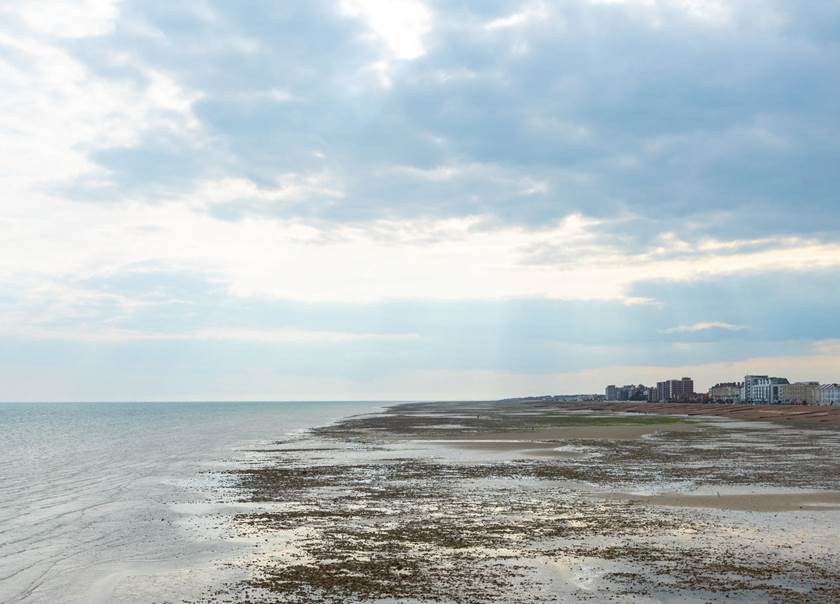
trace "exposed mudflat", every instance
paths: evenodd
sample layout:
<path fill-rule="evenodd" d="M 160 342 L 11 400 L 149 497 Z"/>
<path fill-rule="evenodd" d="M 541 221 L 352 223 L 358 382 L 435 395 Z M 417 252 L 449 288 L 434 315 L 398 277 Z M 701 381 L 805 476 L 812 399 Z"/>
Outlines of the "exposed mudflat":
<path fill-rule="evenodd" d="M 739 404 L 676 403 L 625 402 L 621 403 L 609 402 L 581 402 L 564 404 L 569 411 L 577 409 L 595 410 L 603 412 L 630 412 L 644 414 L 667 414 L 676 413 L 689 416 L 696 415 L 712 416 L 746 420 L 764 420 L 795 425 L 834 427 L 840 427 L 840 407 L 834 406 L 806 405 L 761 405 Z M 521 401 L 539 407 L 557 403 L 535 401 Z"/>
<path fill-rule="evenodd" d="M 711 508 L 726 510 L 733 510 L 763 512 L 776 512 L 801 510 L 820 511 L 840 511 L 840 493 L 831 491 L 823 492 L 765 493 L 727 494 L 693 494 L 671 493 L 643 496 L 627 496 L 628 501 L 665 506 Z"/>
<path fill-rule="evenodd" d="M 536 443 L 549 443 L 561 441 L 580 440 L 634 440 L 646 435 L 662 432 L 691 432 L 696 430 L 698 426 L 688 423 L 672 422 L 668 423 L 658 423 L 607 425 L 579 425 L 555 427 L 540 427 L 527 431 L 515 431 L 469 432 L 462 435 L 460 442 L 466 444 L 496 444 L 521 443 L 525 445 Z M 600 420 L 599 416 L 592 418 Z M 604 418 L 608 420 L 613 418 Z"/>
<path fill-rule="evenodd" d="M 838 602 L 840 595 L 840 434 L 837 430 L 702 417 L 646 416 L 565 407 L 561 404 L 515 402 L 414 404 L 398 405 L 381 414 L 349 418 L 291 441 L 277 442 L 263 449 L 253 465 L 229 474 L 228 501 L 242 507 L 228 530 L 231 539 L 252 544 L 253 554 L 230 563 L 243 579 L 205 597 L 205 601 L 292 602 L 708 602 L 713 601 Z"/>

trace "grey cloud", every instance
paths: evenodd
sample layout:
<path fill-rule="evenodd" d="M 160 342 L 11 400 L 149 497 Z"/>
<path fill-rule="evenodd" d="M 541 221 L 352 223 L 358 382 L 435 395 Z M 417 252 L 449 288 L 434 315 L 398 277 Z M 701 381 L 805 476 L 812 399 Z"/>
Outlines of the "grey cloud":
<path fill-rule="evenodd" d="M 121 193 L 157 194 L 148 183 L 169 183 L 166 188 L 187 191 L 198 181 L 235 175 L 268 184 L 280 173 L 315 170 L 327 165 L 346 190 L 340 202 L 326 195 L 303 204 L 267 208 L 269 214 L 306 216 L 338 221 L 358 221 L 381 217 L 450 216 L 481 213 L 500 221 L 534 225 L 548 224 L 574 211 L 597 217 L 637 216 L 631 230 L 622 224 L 604 234 L 623 235 L 622 246 L 646 247 L 656 233 L 671 229 L 692 236 L 742 237 L 805 232 L 824 237 L 837 236 L 838 112 L 840 56 L 832 2 L 790 4 L 766 1 L 733 4 L 730 24 L 708 24 L 675 10 L 662 12 L 660 26 L 652 26 L 635 8 L 568 2 L 550 4 L 550 17 L 506 30 L 488 31 L 482 25 L 523 8 L 522 2 L 431 3 L 437 19 L 426 42 L 427 54 L 412 61 L 394 61 L 390 68 L 391 88 L 382 88 L 366 69 L 384 55 L 380 44 L 365 37 L 364 23 L 341 15 L 327 2 L 297 4 L 208 2 L 209 18 L 163 3 L 127 3 L 117 35 L 74 43 L 73 51 L 101 73 L 108 74 L 107 52 L 129 52 L 146 65 L 174 74 L 182 85 L 205 96 L 193 106 L 203 128 L 201 144 L 149 134 L 137 148 L 100 150 L 92 157 L 112 173 Z M 424 182 L 392 169 L 408 165 L 422 170 L 465 165 L 485 166 L 485 173 L 465 173 L 444 182 Z M 267 210 L 244 201 L 216 211 L 225 218 Z M 134 35 L 127 24 L 142 21 L 163 36 Z M 543 183 L 539 194 L 498 181 Z M 270 90 L 286 91 L 295 101 L 271 100 Z"/>
<path fill-rule="evenodd" d="M 117 272 L 59 284 L 71 291 L 87 293 L 82 301 L 57 304 L 52 292 L 44 300 L 22 299 L 16 290 L 0 288 L 0 311 L 23 309 L 51 320 L 38 322 L 40 337 L 0 333 L 0 358 L 18 363 L 91 365 L 102 368 L 131 366 L 143 371 L 211 371 L 216 368 L 364 378 L 408 370 L 450 368 L 541 373 L 624 365 L 680 366 L 767 356 L 799 355 L 813 352 L 815 341 L 840 339 L 840 320 L 836 311 L 840 298 L 840 272 L 829 270 L 738 275 L 685 282 L 658 281 L 637 284 L 631 295 L 649 298 L 656 303 L 630 306 L 618 302 L 527 300 L 391 301 L 367 304 L 305 303 L 233 296 L 213 276 L 145 262 Z M 221 341 L 181 338 L 167 340 L 86 342 L 48 338 L 50 330 L 93 331 L 103 328 L 149 334 L 185 334 L 217 329 L 272 330 L 282 329 L 375 334 L 417 334 L 412 339 L 310 342 Z M 707 329 L 690 331 L 672 328 L 700 323 L 727 323 L 742 329 Z"/>

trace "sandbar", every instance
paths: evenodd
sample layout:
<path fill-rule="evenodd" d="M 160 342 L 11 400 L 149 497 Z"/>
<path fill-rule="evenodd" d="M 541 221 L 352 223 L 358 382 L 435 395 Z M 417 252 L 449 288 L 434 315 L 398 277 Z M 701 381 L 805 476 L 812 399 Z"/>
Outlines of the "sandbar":
<path fill-rule="evenodd" d="M 840 492 L 832 491 L 822 492 L 788 493 L 774 493 L 702 495 L 693 494 L 673 493 L 642 496 L 627 496 L 628 501 L 664 506 L 675 507 L 709 508 L 725 510 L 759 512 L 814 511 L 833 511 L 840 510 Z"/>

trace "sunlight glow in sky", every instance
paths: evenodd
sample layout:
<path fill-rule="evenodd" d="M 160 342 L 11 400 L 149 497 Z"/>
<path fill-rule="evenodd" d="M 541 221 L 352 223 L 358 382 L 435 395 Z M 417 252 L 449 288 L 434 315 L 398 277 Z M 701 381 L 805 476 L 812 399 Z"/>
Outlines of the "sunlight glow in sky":
<path fill-rule="evenodd" d="M 185 3 L 106 0 L 53 0 L 0 5 L 0 400 L 468 398 L 603 390 L 603 385 L 694 375 L 700 388 L 752 372 L 840 382 L 840 118 L 840 6 L 835 2 L 648 0 L 512 1 L 355 0 L 233 3 L 214 0 Z"/>

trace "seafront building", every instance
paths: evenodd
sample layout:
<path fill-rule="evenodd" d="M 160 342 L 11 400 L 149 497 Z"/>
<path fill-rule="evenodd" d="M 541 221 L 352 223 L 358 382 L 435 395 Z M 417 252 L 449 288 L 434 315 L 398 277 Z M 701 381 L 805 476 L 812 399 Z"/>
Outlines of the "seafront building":
<path fill-rule="evenodd" d="M 650 400 L 649 395 L 650 389 L 642 384 L 637 385 L 632 384 L 619 387 L 612 385 L 606 386 L 605 393 L 606 400 L 617 401 L 645 401 Z"/>
<path fill-rule="evenodd" d="M 831 384 L 824 384 L 818 387 L 818 399 L 817 403 L 821 405 L 829 405 L 840 406 L 840 384 L 833 383 Z"/>
<path fill-rule="evenodd" d="M 721 382 L 710 388 L 707 393 L 694 393 L 694 381 L 689 377 L 658 382 L 655 387 L 648 387 L 642 384 L 621 386 L 611 385 L 606 387 L 604 399 L 612 401 L 691 402 L 710 401 L 714 402 L 759 404 L 829 405 L 840 406 L 840 384 L 836 383 L 824 384 L 814 381 L 791 382 L 786 378 L 763 375 L 746 375 L 743 382 Z"/>
<path fill-rule="evenodd" d="M 675 379 L 658 382 L 656 388 L 656 400 L 661 401 L 678 401 L 689 400 L 694 397 L 694 386 L 692 378 L 688 377 L 684 377 L 679 380 Z"/>
<path fill-rule="evenodd" d="M 782 385 L 781 392 L 781 402 L 789 404 L 804 404 L 809 405 L 816 404 L 819 399 L 819 382 L 812 381 L 810 382 L 798 382 Z"/>
<path fill-rule="evenodd" d="M 722 382 L 724 383 L 719 383 L 709 389 L 708 393 L 709 399 L 713 401 L 730 402 L 732 403 L 740 401 L 741 393 L 741 389 L 744 383 L 738 382 Z"/>
<path fill-rule="evenodd" d="M 771 377 L 764 375 L 747 375 L 744 379 L 743 385 L 741 389 L 741 401 L 754 404 L 777 404 L 783 401 L 782 396 L 782 386 L 790 383 L 786 378 Z"/>
<path fill-rule="evenodd" d="M 769 384 L 769 376 L 765 375 L 746 375 L 743 382 L 740 394 L 741 400 L 745 402 L 754 402 L 760 398 L 759 389 Z"/>
<path fill-rule="evenodd" d="M 673 400 L 690 400 L 694 395 L 694 383 L 692 378 L 688 377 L 683 377 L 679 380 L 670 380 L 671 384 L 671 394 Z"/>
<path fill-rule="evenodd" d="M 605 399 L 612 401 L 647 401 L 651 402 L 666 401 L 683 401 L 698 400 L 706 395 L 697 395 L 694 391 L 693 379 L 689 377 L 684 377 L 680 379 L 667 380 L 663 382 L 658 382 L 655 387 L 649 387 L 642 384 L 636 385 L 626 385 L 619 387 L 615 385 L 608 385 L 605 389 Z"/>

